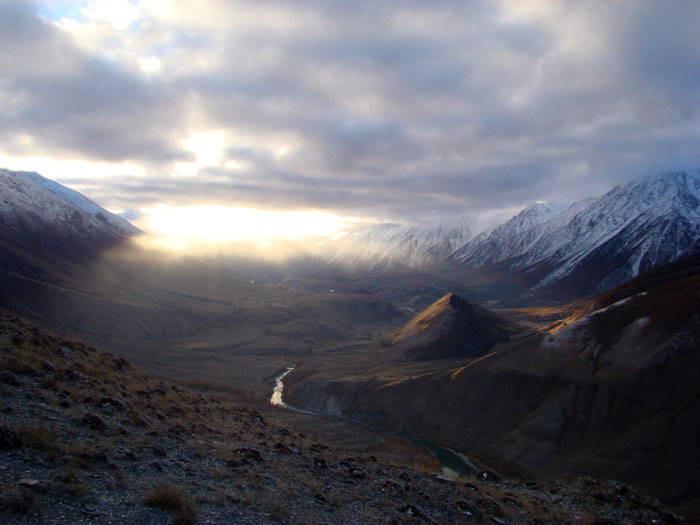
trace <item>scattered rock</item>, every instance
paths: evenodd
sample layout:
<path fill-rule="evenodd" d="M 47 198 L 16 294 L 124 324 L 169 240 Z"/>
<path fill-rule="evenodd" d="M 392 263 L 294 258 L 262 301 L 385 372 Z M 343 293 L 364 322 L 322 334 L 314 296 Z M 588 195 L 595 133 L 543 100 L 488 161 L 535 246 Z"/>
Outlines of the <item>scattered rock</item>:
<path fill-rule="evenodd" d="M 286 444 L 279 442 L 272 447 L 278 452 L 284 454 L 291 454 L 292 450 Z"/>
<path fill-rule="evenodd" d="M 61 374 L 60 377 L 65 380 L 69 382 L 73 382 L 78 381 L 80 377 L 79 374 L 70 368 L 66 368 Z"/>
<path fill-rule="evenodd" d="M 231 468 L 235 469 L 244 467 L 245 466 L 250 464 L 250 462 L 244 459 L 240 460 L 236 459 L 231 459 L 227 461 L 226 465 Z"/>
<path fill-rule="evenodd" d="M 366 477 L 366 476 L 365 472 L 361 469 L 357 468 L 351 468 L 349 472 L 350 477 L 357 479 L 362 479 Z"/>
<path fill-rule="evenodd" d="M 264 461 L 261 454 L 258 450 L 252 448 L 246 447 L 242 447 L 235 450 L 236 454 L 241 457 L 247 460 L 259 463 Z"/>
<path fill-rule="evenodd" d="M 491 469 L 485 469 L 477 472 L 477 478 L 483 481 L 496 482 L 500 481 L 500 477 Z"/>
<path fill-rule="evenodd" d="M 20 382 L 16 376 L 12 373 L 8 371 L 3 371 L 0 375 L 0 381 L 7 385 L 11 386 L 16 387 L 20 386 Z"/>
<path fill-rule="evenodd" d="M 409 516 L 421 519 L 427 521 L 433 521 L 416 506 L 412 504 L 408 504 L 403 506 L 399 510 L 400 512 Z"/>
<path fill-rule="evenodd" d="M 149 447 L 151 451 L 154 455 L 158 457 L 165 458 L 167 457 L 167 452 L 164 447 L 163 447 L 159 445 L 154 445 Z"/>
<path fill-rule="evenodd" d="M 102 418 L 98 415 L 92 412 L 88 412 L 83 416 L 81 420 L 82 424 L 94 429 L 101 430 L 106 428 L 106 424 Z"/>
<path fill-rule="evenodd" d="M 38 492 L 48 492 L 51 486 L 48 482 L 42 480 L 30 478 L 23 478 L 19 480 L 19 486 L 26 487 Z"/>
<path fill-rule="evenodd" d="M 99 401 L 98 406 L 103 409 L 107 410 L 112 409 L 119 411 L 123 410 L 125 408 L 123 403 L 121 401 L 114 399 L 110 397 L 104 397 Z"/>
<path fill-rule="evenodd" d="M 82 513 L 83 514 L 89 517 L 95 517 L 100 516 L 101 512 L 95 506 L 87 504 L 83 504 L 80 509 Z"/>
<path fill-rule="evenodd" d="M 14 428 L 4 425 L 0 425 L 0 450 L 10 449 L 22 447 L 23 443 L 22 439 L 20 435 Z"/>

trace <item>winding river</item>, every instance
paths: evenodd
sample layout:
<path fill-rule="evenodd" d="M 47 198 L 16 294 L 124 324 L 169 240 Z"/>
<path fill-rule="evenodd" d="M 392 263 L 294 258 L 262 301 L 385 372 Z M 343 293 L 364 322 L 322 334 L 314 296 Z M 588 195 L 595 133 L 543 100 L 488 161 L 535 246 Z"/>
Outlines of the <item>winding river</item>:
<path fill-rule="evenodd" d="M 408 435 L 391 433 L 393 435 L 406 438 L 429 451 L 442 464 L 442 475 L 451 479 L 455 478 L 459 475 L 475 475 L 479 469 L 470 460 L 467 456 L 452 449 L 440 446 Z M 285 402 L 283 397 L 284 389 L 284 378 L 295 369 L 297 365 L 290 365 L 281 373 L 275 377 L 275 385 L 270 400 L 271 405 L 301 413 L 340 420 L 356 425 L 364 427 L 379 433 L 387 433 L 382 430 L 374 428 L 360 421 L 297 408 Z"/>

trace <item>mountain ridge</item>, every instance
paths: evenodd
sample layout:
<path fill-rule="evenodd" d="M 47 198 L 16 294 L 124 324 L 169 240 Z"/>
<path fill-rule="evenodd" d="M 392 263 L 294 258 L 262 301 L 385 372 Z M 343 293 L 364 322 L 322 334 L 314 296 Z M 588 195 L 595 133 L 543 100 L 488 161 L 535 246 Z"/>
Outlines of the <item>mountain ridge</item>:
<path fill-rule="evenodd" d="M 81 194 L 43 177 L 35 172 L 16 172 L 0 168 L 0 223 L 8 235 L 23 243 L 29 243 L 42 251 L 73 259 L 85 255 L 91 255 L 141 232 L 128 222 L 102 208 Z"/>

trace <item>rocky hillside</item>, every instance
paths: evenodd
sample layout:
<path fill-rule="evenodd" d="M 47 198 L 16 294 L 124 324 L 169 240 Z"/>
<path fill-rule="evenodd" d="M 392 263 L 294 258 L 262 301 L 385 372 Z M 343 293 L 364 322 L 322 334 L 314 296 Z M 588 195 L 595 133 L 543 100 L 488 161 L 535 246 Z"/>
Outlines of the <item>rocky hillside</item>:
<path fill-rule="evenodd" d="M 564 472 L 618 479 L 640 485 L 671 502 L 700 508 L 697 496 L 700 490 L 700 453 L 697 447 L 700 433 L 700 258 L 690 258 L 656 269 L 594 300 L 561 309 L 568 315 L 535 334 L 495 346 L 490 354 L 476 360 L 463 359 L 428 367 L 382 368 L 378 363 L 353 371 L 351 363 L 335 363 L 335 368 L 352 370 L 334 378 L 330 367 L 316 368 L 313 362 L 305 362 L 289 376 L 289 401 L 303 408 L 333 407 L 335 413 L 454 447 L 522 473 L 554 474 Z"/>
<path fill-rule="evenodd" d="M 398 330 L 389 335 L 384 341 L 384 345 L 389 351 L 390 355 L 411 360 L 425 360 L 464 357 L 478 357 L 489 351 L 496 343 L 506 341 L 508 336 L 509 323 L 475 304 L 471 304 L 456 294 L 450 293 L 437 301 Z"/>
<path fill-rule="evenodd" d="M 0 520 L 6 523 L 187 523 L 368 523 L 395 522 L 486 523 L 599 522 L 603 519 L 619 522 L 675 522 L 678 518 L 657 500 L 620 483 L 570 477 L 557 481 L 502 481 L 491 472 L 451 481 L 404 467 L 386 464 L 370 456 L 350 456 L 308 436 L 264 418 L 259 412 L 187 391 L 150 378 L 114 356 L 78 342 L 56 338 L 12 316 L 0 315 Z"/>

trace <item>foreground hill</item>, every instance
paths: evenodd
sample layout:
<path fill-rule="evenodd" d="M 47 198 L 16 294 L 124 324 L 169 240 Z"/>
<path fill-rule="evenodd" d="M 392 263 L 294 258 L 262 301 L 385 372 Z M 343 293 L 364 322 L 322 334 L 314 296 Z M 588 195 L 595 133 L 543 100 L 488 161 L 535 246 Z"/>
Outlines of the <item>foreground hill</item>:
<path fill-rule="evenodd" d="M 12 316 L 1 315 L 0 324 L 0 406 L 3 416 L 0 426 L 0 519 L 6 523 L 165 523 L 252 523 L 325 522 L 344 523 L 395 522 L 506 523 L 579 521 L 590 524 L 603 517 L 622 521 L 673 522 L 677 517 L 656 500 L 619 483 L 574 478 L 553 482 L 486 481 L 484 476 L 450 482 L 422 472 L 378 461 L 374 456 L 349 456 L 309 437 L 268 420 L 255 410 L 233 406 L 217 399 L 198 395 L 150 378 L 114 356 L 78 342 L 56 338 Z"/>
<path fill-rule="evenodd" d="M 655 269 L 594 300 L 566 307 L 567 317 L 533 335 L 496 346 L 489 355 L 473 360 L 455 360 L 400 367 L 383 365 L 363 356 L 363 371 L 346 361 L 333 363 L 341 372 L 334 377 L 332 367 L 311 360 L 299 366 L 288 378 L 290 402 L 298 406 L 322 411 L 331 408 L 336 414 L 455 447 L 516 472 L 547 474 L 566 472 L 619 479 L 643 486 L 669 501 L 697 507 L 700 490 L 700 353 L 700 258 L 693 258 Z"/>

